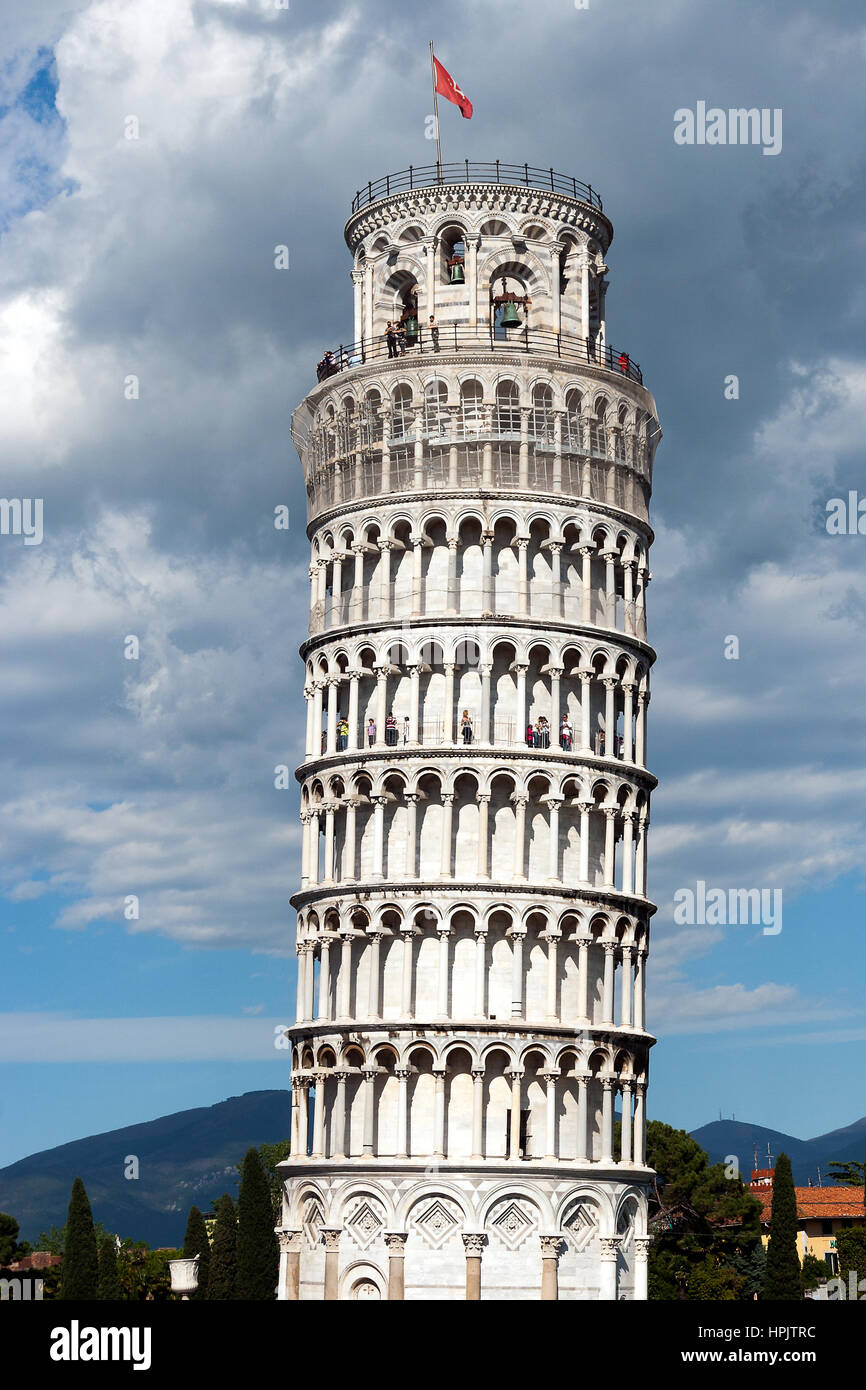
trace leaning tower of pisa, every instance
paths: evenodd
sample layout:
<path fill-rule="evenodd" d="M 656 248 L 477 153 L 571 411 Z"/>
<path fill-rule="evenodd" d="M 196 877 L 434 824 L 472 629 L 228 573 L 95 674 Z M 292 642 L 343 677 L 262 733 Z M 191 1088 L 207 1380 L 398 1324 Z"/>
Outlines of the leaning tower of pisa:
<path fill-rule="evenodd" d="M 468 163 L 402 171 L 358 191 L 344 233 L 353 260 L 354 328 L 317 365 L 317 381 L 292 417 L 308 497 L 311 603 L 305 659 L 306 751 L 301 769 L 302 869 L 297 909 L 297 1021 L 289 1031 L 292 1050 L 292 1154 L 283 1166 L 280 1297 L 292 1299 L 646 1299 L 647 1289 L 645 1110 L 649 1046 L 643 1003 L 651 905 L 646 896 L 648 807 L 655 780 L 645 764 L 651 651 L 645 630 L 652 458 L 661 430 L 636 361 L 608 343 L 605 308 L 611 226 L 596 190 L 548 169 Z"/>

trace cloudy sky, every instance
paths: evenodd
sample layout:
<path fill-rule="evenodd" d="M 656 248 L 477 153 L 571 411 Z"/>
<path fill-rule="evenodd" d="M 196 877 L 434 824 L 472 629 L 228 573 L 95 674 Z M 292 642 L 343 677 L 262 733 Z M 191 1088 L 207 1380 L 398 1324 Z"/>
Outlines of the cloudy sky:
<path fill-rule="evenodd" d="M 656 903 L 648 1020 L 658 1036 L 649 1114 L 687 1128 L 730 1114 L 807 1137 L 860 1117 L 865 1048 L 863 878 L 866 783 L 863 724 L 864 536 L 827 535 L 826 501 L 865 486 L 863 12 L 855 3 L 592 0 L 581 10 L 570 0 L 434 0 L 433 6 L 281 0 L 3 0 L 0 41 L 0 450 L 3 496 L 45 499 L 43 544 L 0 535 L 0 950 L 0 1164 L 67 1140 L 288 1080 L 273 1028 L 290 1020 L 294 996 L 291 911 L 299 849 L 294 792 L 274 789 L 274 765 L 299 761 L 302 708 L 298 654 L 307 602 L 304 499 L 288 429 L 290 411 L 310 387 L 322 346 L 350 336 L 352 299 L 342 227 L 359 184 L 431 157 L 428 39 L 476 105 L 470 122 L 442 103 L 444 156 L 552 165 L 598 187 L 613 223 L 608 335 L 641 362 L 666 433 L 656 459 L 651 637 L 659 653 L 650 712 L 649 761 L 662 781 L 654 802 L 649 885 Z M 697 883 L 782 890 L 783 929 L 676 925 L 673 893 Z M 783 148 L 675 144 L 675 111 L 698 105 L 781 109 Z M 290 506 L 291 530 L 274 531 L 273 509 Z M 289 270 L 274 269 L 277 244 L 290 247 Z M 739 638 L 739 659 L 725 659 L 727 637 Z"/>

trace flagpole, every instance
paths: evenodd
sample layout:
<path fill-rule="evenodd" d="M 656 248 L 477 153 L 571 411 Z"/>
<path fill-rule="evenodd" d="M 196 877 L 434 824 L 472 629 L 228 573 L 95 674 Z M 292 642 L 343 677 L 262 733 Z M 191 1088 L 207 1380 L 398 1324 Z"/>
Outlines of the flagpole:
<path fill-rule="evenodd" d="M 431 39 L 430 44 L 431 68 L 433 91 L 434 116 L 437 148 L 437 167 L 439 179 L 441 182 L 441 169 L 442 165 L 439 129 L 438 108 L 436 74 L 434 58 L 433 42 Z"/>

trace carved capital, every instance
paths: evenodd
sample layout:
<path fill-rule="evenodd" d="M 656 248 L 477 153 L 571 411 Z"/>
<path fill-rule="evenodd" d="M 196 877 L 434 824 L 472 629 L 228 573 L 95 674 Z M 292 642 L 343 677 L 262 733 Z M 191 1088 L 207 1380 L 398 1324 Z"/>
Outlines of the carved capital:
<path fill-rule="evenodd" d="M 623 1237 L 617 1235 L 600 1237 L 601 1258 L 607 1260 L 615 1260 Z"/>
<path fill-rule="evenodd" d="M 481 1257 L 487 1240 L 486 1234 L 482 1232 L 463 1232 L 462 1236 L 465 1252 L 467 1257 Z"/>
<path fill-rule="evenodd" d="M 540 1240 L 542 1259 L 558 1258 L 560 1252 L 563 1244 L 563 1238 L 555 1234 L 542 1234 L 539 1238 Z"/>
<path fill-rule="evenodd" d="M 276 1227 L 274 1232 L 277 1236 L 281 1253 L 298 1253 L 302 1249 L 303 1233 L 300 1229 L 295 1229 L 284 1227 Z"/>
<path fill-rule="evenodd" d="M 402 1231 L 384 1231 L 383 1237 L 389 1256 L 396 1257 L 401 1257 L 405 1256 L 405 1247 L 408 1236 L 408 1232 Z"/>
<path fill-rule="evenodd" d="M 337 1253 L 339 1250 L 340 1238 L 342 1234 L 342 1228 L 338 1228 L 322 1227 L 320 1232 L 326 1252 L 331 1253 Z"/>

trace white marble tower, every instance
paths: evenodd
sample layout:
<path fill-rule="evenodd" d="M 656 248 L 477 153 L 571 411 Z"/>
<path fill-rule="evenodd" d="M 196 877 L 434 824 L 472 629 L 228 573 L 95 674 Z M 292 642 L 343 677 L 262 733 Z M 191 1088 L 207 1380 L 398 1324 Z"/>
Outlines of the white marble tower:
<path fill-rule="evenodd" d="M 299 771 L 304 846 L 297 909 L 298 993 L 292 1044 L 292 1156 L 284 1165 L 280 1297 L 308 1299 L 644 1299 L 647 1273 L 645 1107 L 650 1037 L 643 1016 L 651 904 L 646 897 L 648 805 L 655 780 L 646 767 L 646 719 L 653 652 L 645 637 L 652 460 L 661 430 L 636 362 L 607 344 L 605 306 L 611 227 L 595 191 L 550 169 L 463 164 L 406 171 L 360 190 L 344 233 L 353 260 L 354 332 L 320 364 L 317 383 L 292 416 L 309 504 L 311 612 L 306 661 L 306 757 Z"/>

